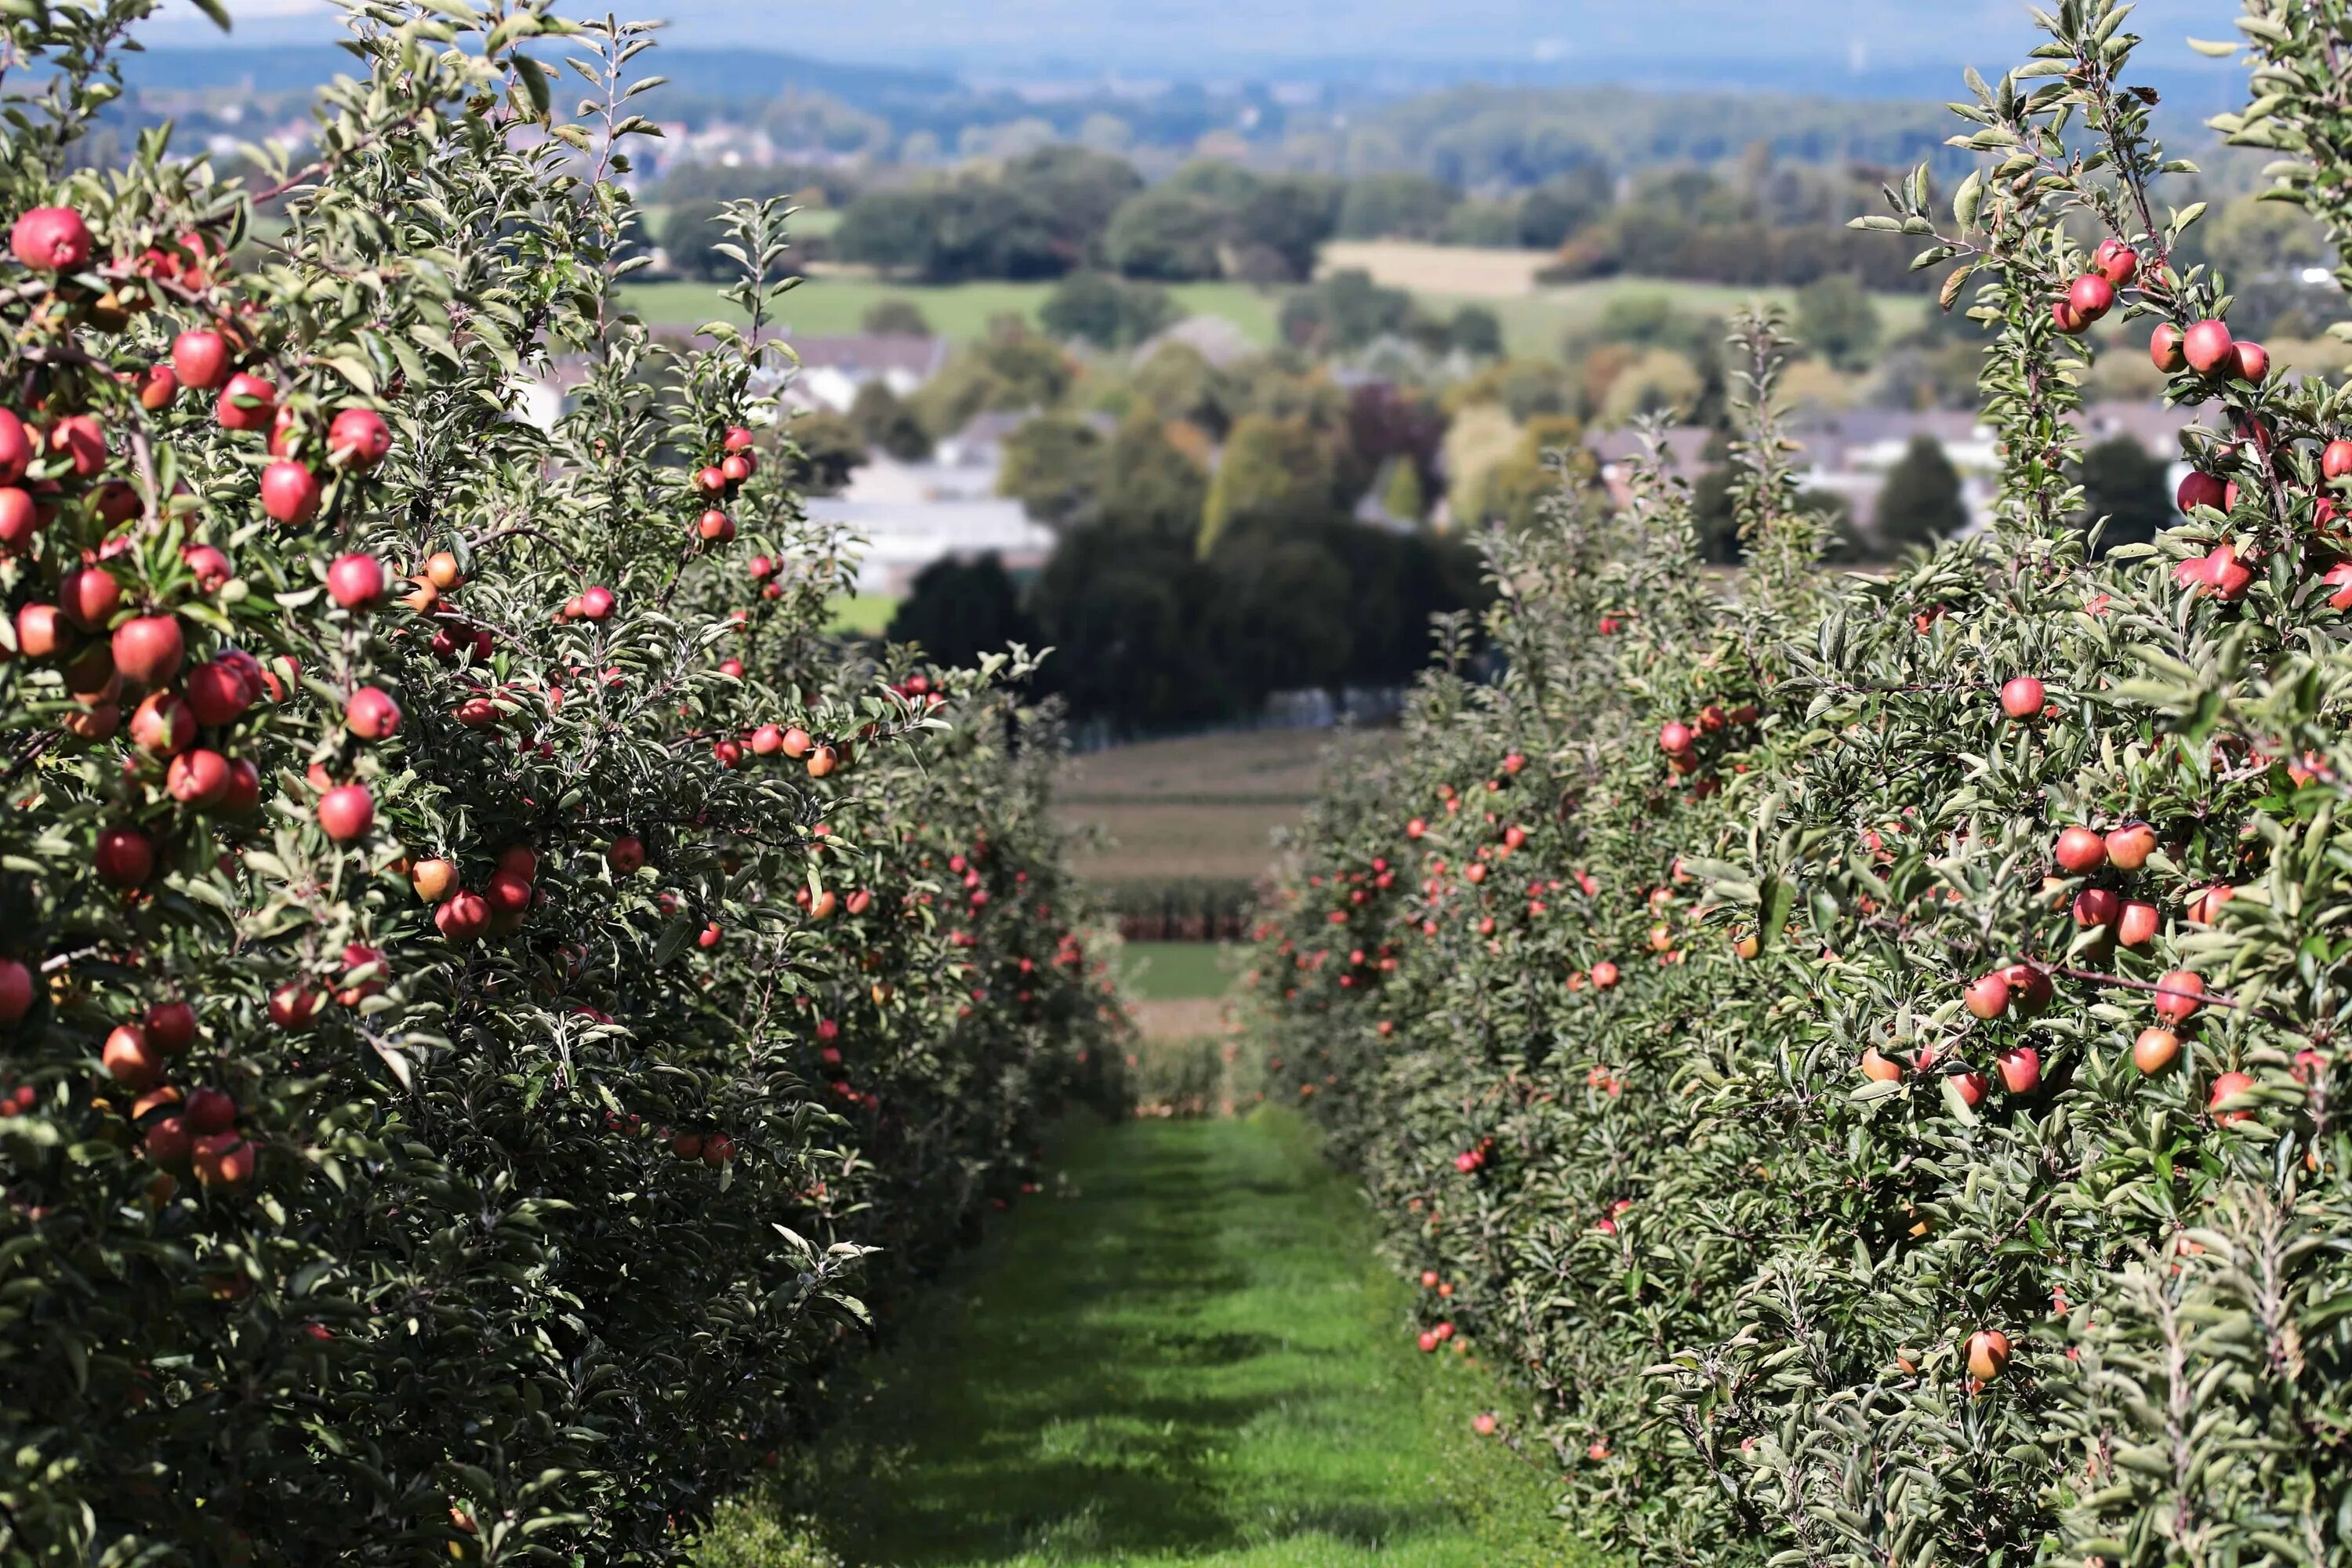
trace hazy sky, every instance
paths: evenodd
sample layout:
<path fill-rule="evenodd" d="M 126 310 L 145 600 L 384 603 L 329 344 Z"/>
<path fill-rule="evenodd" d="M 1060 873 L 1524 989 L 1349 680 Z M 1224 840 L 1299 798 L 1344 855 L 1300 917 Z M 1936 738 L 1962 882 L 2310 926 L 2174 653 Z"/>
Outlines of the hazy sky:
<path fill-rule="evenodd" d="M 1824 69 L 1866 72 L 1873 66 L 2011 63 L 2032 34 L 2024 0 L 1466 0 L 1432 6 L 1423 0 L 639 0 L 622 14 L 667 16 L 679 43 L 747 46 L 846 58 L 1005 69 L 1048 59 L 1136 72 L 1278 64 L 1287 58 L 1382 58 L 1490 61 L 1659 59 L 1682 55 L 1721 62 L 1740 58 L 1822 61 Z M 2131 26 L 2149 39 L 2148 59 L 2187 63 L 2182 36 L 2232 37 L 2233 0 L 2143 0 Z M 331 35 L 332 10 L 321 0 L 229 0 L 242 42 Z M 193 16 L 183 0 L 171 0 L 181 16 Z"/>

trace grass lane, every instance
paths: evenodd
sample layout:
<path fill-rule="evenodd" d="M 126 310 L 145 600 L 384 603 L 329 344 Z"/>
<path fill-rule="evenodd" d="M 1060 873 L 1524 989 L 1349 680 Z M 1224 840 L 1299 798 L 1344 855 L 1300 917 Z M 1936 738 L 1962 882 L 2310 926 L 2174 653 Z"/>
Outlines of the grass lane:
<path fill-rule="evenodd" d="M 1360 1200 L 1318 1160 L 1307 1127 L 1286 1112 L 1262 1111 L 1249 1120 L 1138 1122 L 1076 1132 L 1062 1150 L 1054 1188 L 1021 1209 L 941 1283 L 891 1351 L 876 1360 L 871 1392 L 820 1445 L 814 1469 L 730 1514 L 704 1552 L 710 1568 L 807 1562 L 912 1568 L 1089 1568 L 1097 1564 L 1198 1564 L 1219 1568 L 1488 1568 L 1585 1563 L 1549 1521 L 1549 1469 L 1471 1431 L 1470 1417 L 1497 1398 L 1488 1373 L 1462 1357 L 1423 1357 L 1412 1348 L 1409 1291 L 1378 1268 Z M 827 1521 L 790 1549 L 777 1520 L 805 1514 Z"/>

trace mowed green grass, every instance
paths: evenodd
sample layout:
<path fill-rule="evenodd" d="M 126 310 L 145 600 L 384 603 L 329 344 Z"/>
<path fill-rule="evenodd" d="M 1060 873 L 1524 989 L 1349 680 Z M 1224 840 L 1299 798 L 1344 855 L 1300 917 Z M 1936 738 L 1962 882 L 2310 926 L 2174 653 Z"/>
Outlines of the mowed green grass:
<path fill-rule="evenodd" d="M 989 281 L 930 287 L 852 276 L 811 276 L 783 296 L 775 313 L 793 335 L 824 336 L 859 331 L 866 309 L 886 299 L 905 299 L 918 305 L 936 333 L 961 342 L 982 338 L 996 317 L 1011 313 L 1034 325 L 1052 283 Z M 1223 317 L 1261 347 L 1273 345 L 1280 298 L 1248 285 L 1218 282 L 1174 285 L 1171 290 L 1186 313 Z M 733 316 L 713 285 L 681 281 L 642 284 L 626 289 L 624 302 L 651 325 L 689 327 Z"/>
<path fill-rule="evenodd" d="M 1549 1520 L 1551 1461 L 1518 1459 L 1502 1437 L 1476 1437 L 1469 1418 L 1498 1402 L 1489 1373 L 1454 1353 L 1423 1357 L 1411 1346 L 1410 1294 L 1373 1263 L 1369 1221 L 1355 1193 L 1318 1159 L 1307 1128 L 1290 1113 L 1263 1110 L 1244 1121 L 1140 1121 L 1079 1131 L 1062 1146 L 1050 1189 L 1021 1208 L 935 1287 L 897 1345 L 872 1365 L 872 1388 L 815 1447 L 816 1469 L 725 1519 L 703 1556 L 719 1568 L 837 1557 L 856 1568 L 1083 1568 L 1152 1564 L 1232 1568 L 1557 1568 L 1588 1563 Z M 776 1520 L 809 1515 L 821 1549 L 790 1554 Z"/>
<path fill-rule="evenodd" d="M 1136 942 L 1123 944 L 1120 960 L 1122 987 L 1131 995 L 1144 1001 L 1186 1001 L 1223 997 L 1232 987 L 1234 973 L 1226 966 L 1230 950 L 1225 944 L 1202 942 Z"/>
<path fill-rule="evenodd" d="M 1622 277 L 1588 281 L 1517 297 L 1472 298 L 1432 291 L 1419 294 L 1423 305 L 1443 317 L 1463 305 L 1475 305 L 1495 311 L 1502 328 L 1507 349 L 1513 355 L 1558 359 L 1564 338 L 1596 325 L 1612 302 L 1630 296 L 1664 295 L 1683 312 L 1728 317 L 1753 300 L 1777 302 L 1794 315 L 1795 289 L 1699 283 L 1643 277 Z M 1919 324 L 1931 302 L 1920 296 L 1880 294 L 1872 296 L 1879 315 L 1882 341 L 1900 337 Z"/>
<path fill-rule="evenodd" d="M 1682 310 L 1727 317 L 1752 300 L 1774 300 L 1793 311 L 1795 290 L 1621 276 L 1500 298 L 1457 294 L 1434 286 L 1413 289 L 1424 308 L 1443 318 L 1466 303 L 1495 311 L 1502 326 L 1507 349 L 1514 354 L 1556 359 L 1564 337 L 1594 326 L 1613 301 L 1628 296 L 1664 294 Z M 866 308 L 884 298 L 905 298 L 921 308 L 936 331 L 961 342 L 983 336 L 993 318 L 1010 312 L 1033 324 L 1051 283 L 979 282 L 930 288 L 857 277 L 812 277 L 785 296 L 778 314 L 794 334 L 826 335 L 856 331 Z M 1171 290 L 1188 312 L 1224 317 L 1261 347 L 1273 345 L 1282 291 L 1221 282 L 1177 285 Z M 730 314 L 710 284 L 673 282 L 639 285 L 625 291 L 625 302 L 655 326 L 694 326 Z M 1916 325 L 1930 304 L 1922 296 L 1874 295 L 1884 339 L 1898 337 Z"/>
<path fill-rule="evenodd" d="M 900 601 L 895 595 L 857 594 L 835 598 L 829 606 L 828 630 L 866 637 L 881 637 L 895 616 Z"/>

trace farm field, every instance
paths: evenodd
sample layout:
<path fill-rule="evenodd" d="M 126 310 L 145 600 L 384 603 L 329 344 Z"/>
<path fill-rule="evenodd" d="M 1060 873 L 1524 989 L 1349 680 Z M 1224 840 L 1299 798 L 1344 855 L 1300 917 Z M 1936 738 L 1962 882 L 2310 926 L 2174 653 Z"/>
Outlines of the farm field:
<path fill-rule="evenodd" d="M 1795 291 L 1622 276 L 1546 289 L 1534 284 L 1533 274 L 1549 254 L 1378 241 L 1336 243 L 1324 247 L 1324 268 L 1361 268 L 1385 285 L 1407 289 L 1441 316 L 1466 303 L 1495 310 L 1513 354 L 1555 355 L 1564 334 L 1596 321 L 1613 300 L 1633 295 L 1671 293 L 1681 309 L 1725 313 L 1759 298 L 1791 304 Z M 942 286 L 912 285 L 858 276 L 829 274 L 809 278 L 785 297 L 780 315 L 792 333 L 817 336 L 856 331 L 866 309 L 885 298 L 904 298 L 919 304 L 937 331 L 960 342 L 982 337 L 992 319 L 1010 312 L 1034 324 L 1051 283 L 992 281 Z M 1175 285 L 1171 290 L 1188 311 L 1232 321 L 1255 343 L 1269 347 L 1276 340 L 1279 294 L 1242 284 L 1213 282 Z M 656 326 L 692 327 L 727 313 L 713 287 L 695 281 L 643 284 L 625 290 L 625 301 Z M 1916 324 L 1929 302 L 1919 295 L 1876 295 L 1885 334 L 1898 335 Z"/>
<path fill-rule="evenodd" d="M 850 275 L 824 275 L 809 277 L 784 297 L 777 313 L 790 334 L 823 336 L 856 332 L 866 309 L 885 299 L 904 299 L 917 303 L 938 333 L 961 342 L 982 337 L 995 317 L 1011 313 L 1034 325 L 1051 283 L 989 281 L 941 286 L 924 286 Z M 1268 347 L 1274 342 L 1278 298 L 1247 285 L 1214 282 L 1175 285 L 1171 290 L 1189 313 L 1218 316 L 1233 322 L 1254 342 Z M 689 328 L 730 314 L 713 284 L 678 281 L 640 284 L 625 290 L 625 302 L 653 325 Z"/>
<path fill-rule="evenodd" d="M 1108 842 L 1083 849 L 1076 864 L 1080 874 L 1096 882 L 1129 882 L 1175 879 L 1254 879 L 1272 863 L 1272 833 L 1296 821 L 1312 793 L 1324 751 L 1334 740 L 1333 731 L 1269 730 L 1240 733 L 1142 742 L 1075 758 L 1067 765 L 1056 805 L 1067 825 L 1098 829 Z"/>
<path fill-rule="evenodd" d="M 1211 1000 L 1223 997 L 1229 991 L 1234 975 L 1227 965 L 1231 951 L 1224 943 L 1136 942 L 1124 944 L 1121 955 L 1121 984 L 1130 995 L 1148 1002 L 1172 1002 Z"/>
<path fill-rule="evenodd" d="M 867 637 L 881 637 L 895 615 L 899 602 L 895 595 L 876 594 L 856 594 L 835 598 L 830 605 L 828 630 Z"/>
<path fill-rule="evenodd" d="M 1582 1563 L 1549 1519 L 1551 1468 L 1515 1458 L 1508 1415 L 1498 1436 L 1476 1436 L 1470 1419 L 1499 1398 L 1491 1373 L 1468 1352 L 1420 1355 L 1409 1337 L 1412 1291 L 1373 1262 L 1368 1215 L 1357 1194 L 1319 1160 L 1311 1131 L 1290 1112 L 1265 1109 L 1243 1120 L 1146 1121 L 1080 1129 L 1058 1148 L 1042 1194 L 1024 1204 L 948 1274 L 876 1363 L 855 1417 L 811 1452 L 810 1468 L 730 1510 L 703 1547 L 702 1568 L 837 1561 L 908 1568 L 1077 1568 L 1144 1563 L 1211 1568 L 1570 1568 Z M 788 1521 L 822 1503 L 823 1534 Z"/>

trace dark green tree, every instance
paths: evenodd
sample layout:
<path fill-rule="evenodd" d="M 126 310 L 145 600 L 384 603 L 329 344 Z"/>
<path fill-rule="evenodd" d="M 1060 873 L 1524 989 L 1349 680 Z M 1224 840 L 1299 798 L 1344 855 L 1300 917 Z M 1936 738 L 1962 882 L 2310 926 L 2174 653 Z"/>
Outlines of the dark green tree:
<path fill-rule="evenodd" d="M 1171 282 L 1212 279 L 1223 270 L 1219 253 L 1225 237 L 1227 210 L 1211 196 L 1162 185 L 1142 192 L 1121 206 L 1109 223 L 1105 237 L 1106 257 L 1114 269 L 1129 278 Z"/>
<path fill-rule="evenodd" d="M 999 494 L 1020 500 L 1032 518 L 1058 531 L 1095 516 L 1105 473 L 1106 443 L 1100 433 L 1084 419 L 1067 414 L 1045 412 L 1023 423 L 1006 442 L 999 480 Z"/>
<path fill-rule="evenodd" d="M 876 301 L 866 308 L 861 318 L 861 330 L 869 334 L 923 336 L 932 335 L 933 329 L 926 314 L 917 301 L 903 296 L 890 296 Z"/>
<path fill-rule="evenodd" d="M 1180 318 L 1182 312 L 1167 289 L 1154 283 L 1133 281 L 1102 272 L 1076 272 L 1055 286 L 1041 307 L 1040 321 L 1049 334 L 1060 339 L 1079 339 L 1106 350 L 1130 348 L 1147 340 Z"/>
<path fill-rule="evenodd" d="M 915 578 L 909 594 L 896 611 L 886 634 L 888 641 L 919 643 L 928 658 L 961 668 L 975 665 L 983 655 L 1003 651 L 1015 642 L 1034 647 L 1035 632 L 1021 605 L 1019 592 L 998 555 L 991 552 L 968 562 L 950 555 L 929 564 Z"/>
<path fill-rule="evenodd" d="M 1452 209 L 1463 199 L 1457 188 L 1426 174 L 1399 172 L 1367 174 L 1349 183 L 1339 204 L 1336 229 L 1341 237 L 1353 239 L 1405 238 L 1428 240 L 1436 238 Z"/>
<path fill-rule="evenodd" d="M 1447 323 L 1446 333 L 1449 347 L 1478 358 L 1498 358 L 1504 352 L 1505 344 L 1500 321 L 1493 310 L 1481 306 L 1465 304 L 1458 308 Z"/>
<path fill-rule="evenodd" d="M 914 410 L 878 376 L 861 384 L 847 414 L 848 423 L 862 441 L 902 462 L 917 462 L 930 456 L 933 439 Z"/>
<path fill-rule="evenodd" d="M 1361 347 L 1384 334 L 1404 331 L 1414 312 L 1412 298 L 1407 291 L 1377 284 L 1364 270 L 1348 268 L 1294 292 L 1284 301 L 1277 325 L 1285 341 L 1301 348 L 1345 352 Z"/>
<path fill-rule="evenodd" d="M 1923 434 L 1915 437 L 1903 457 L 1890 471 L 1878 498 L 1874 516 L 1871 542 L 1882 554 L 1891 555 L 1915 546 L 1930 546 L 1962 531 L 1969 518 L 1962 498 L 1960 477 L 1934 437 Z"/>
<path fill-rule="evenodd" d="M 793 482 L 814 495 L 833 495 L 845 487 L 853 470 L 869 459 L 869 447 L 848 418 L 825 408 L 803 413 L 786 426 L 792 447 L 790 471 Z"/>
<path fill-rule="evenodd" d="M 1519 243 L 1531 247 L 1555 249 L 1601 219 L 1609 210 L 1612 194 L 1607 169 L 1599 163 L 1587 163 L 1548 179 L 1527 194 L 1519 207 Z"/>
<path fill-rule="evenodd" d="M 2102 553 L 2122 544 L 2152 542 L 2157 535 L 2175 521 L 2166 464 L 2129 436 L 2117 436 L 2085 449 L 2081 461 L 2080 479 L 2084 490 L 2082 521 L 2085 526 L 2103 517 L 2106 522 L 2099 540 Z"/>
<path fill-rule="evenodd" d="M 1877 345 L 1881 330 L 1876 310 L 1867 292 L 1848 274 L 1832 274 L 1804 287 L 1798 294 L 1798 337 L 1828 362 L 1843 369 L 1856 369 L 1867 364 Z"/>

